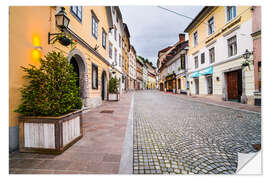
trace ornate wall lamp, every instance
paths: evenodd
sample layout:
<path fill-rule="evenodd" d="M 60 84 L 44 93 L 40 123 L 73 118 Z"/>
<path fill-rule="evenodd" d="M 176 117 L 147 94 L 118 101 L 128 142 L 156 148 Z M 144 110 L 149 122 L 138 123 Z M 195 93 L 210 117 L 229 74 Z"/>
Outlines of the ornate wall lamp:
<path fill-rule="evenodd" d="M 48 44 L 49 44 L 54 40 L 57 38 L 61 44 L 66 46 L 70 44 L 71 43 L 70 39 L 66 38 L 65 34 L 63 33 L 66 28 L 67 30 L 70 20 L 67 16 L 65 12 L 65 8 L 63 7 L 61 7 L 61 10 L 56 14 L 55 15 L 56 26 L 61 29 L 61 33 L 48 33 Z"/>
<path fill-rule="evenodd" d="M 111 63 L 113 64 L 111 65 L 112 67 L 112 73 L 115 74 L 116 72 L 115 71 L 115 67 L 117 64 L 117 62 L 115 61 Z"/>
<path fill-rule="evenodd" d="M 249 59 L 250 57 L 253 53 L 248 51 L 248 50 L 247 48 L 245 52 L 242 56 L 245 60 L 246 61 L 242 62 L 242 68 L 248 67 L 250 70 L 250 63 L 254 64 L 254 61 Z"/>

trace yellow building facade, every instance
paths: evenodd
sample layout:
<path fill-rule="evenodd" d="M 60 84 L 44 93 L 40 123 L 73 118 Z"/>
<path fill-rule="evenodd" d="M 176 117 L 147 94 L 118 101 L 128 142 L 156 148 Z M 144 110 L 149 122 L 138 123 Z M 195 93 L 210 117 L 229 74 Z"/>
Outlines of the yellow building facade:
<path fill-rule="evenodd" d="M 19 114 L 14 112 L 21 102 L 20 88 L 27 84 L 26 80 L 22 77 L 25 75 L 20 66 L 26 67 L 30 64 L 39 66 L 39 59 L 44 57 L 49 51 L 62 51 L 67 57 L 69 61 L 77 64 L 79 76 L 80 95 L 83 101 L 83 107 L 85 110 L 102 104 L 102 99 L 106 99 L 107 93 L 107 86 L 109 75 L 109 64 L 106 59 L 108 51 L 108 39 L 107 35 L 112 24 L 110 11 L 107 7 L 101 6 L 86 7 L 79 6 L 65 7 L 65 12 L 70 21 L 69 25 L 65 32 L 71 36 L 74 40 L 78 42 L 75 49 L 71 49 L 70 47 L 66 47 L 57 42 L 53 44 L 48 40 L 54 37 L 48 33 L 59 33 L 60 29 L 56 26 L 55 19 L 55 15 L 62 8 L 54 6 L 28 7 L 17 6 L 9 8 L 9 97 L 9 149 L 12 151 L 18 148 L 18 118 Z M 93 28 L 93 23 L 96 26 Z"/>
<path fill-rule="evenodd" d="M 247 51 L 252 51 L 252 40 L 250 35 L 252 28 L 252 10 L 251 6 L 205 6 L 202 10 L 188 26 L 185 30 L 189 35 L 189 45 L 188 58 L 190 89 L 190 93 L 194 95 L 207 95 L 216 96 L 225 100 L 229 100 L 252 104 L 253 102 L 254 80 L 253 73 L 253 65 L 250 63 L 250 69 L 242 66 L 243 62 L 246 60 L 242 55 Z"/>
<path fill-rule="evenodd" d="M 129 41 L 130 36 L 127 24 L 123 23 L 123 31 L 124 29 L 122 40 L 123 38 L 122 45 L 122 52 L 123 64 L 122 69 L 124 76 L 124 83 L 125 85 L 124 90 L 127 91 L 129 87 L 129 56 L 128 54 L 130 50 L 130 39 Z"/>

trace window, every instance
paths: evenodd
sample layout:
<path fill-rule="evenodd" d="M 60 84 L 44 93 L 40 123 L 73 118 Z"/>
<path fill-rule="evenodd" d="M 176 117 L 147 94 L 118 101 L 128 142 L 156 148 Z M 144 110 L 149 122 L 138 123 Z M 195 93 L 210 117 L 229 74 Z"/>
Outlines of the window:
<path fill-rule="evenodd" d="M 98 66 L 94 64 L 92 64 L 92 89 L 98 89 Z"/>
<path fill-rule="evenodd" d="M 233 36 L 233 37 L 227 40 L 228 44 L 228 57 L 230 57 L 237 54 L 237 47 L 236 36 Z"/>
<path fill-rule="evenodd" d="M 117 62 L 117 49 L 114 49 L 115 54 L 114 55 L 114 60 L 116 64 Z"/>
<path fill-rule="evenodd" d="M 82 6 L 71 6 L 71 12 L 74 17 L 75 15 L 75 17 L 78 21 L 82 22 Z"/>
<path fill-rule="evenodd" d="M 98 38 L 98 21 L 95 15 L 92 15 L 92 34 L 97 40 Z"/>
<path fill-rule="evenodd" d="M 194 42 L 194 46 L 198 45 L 198 32 L 197 31 L 193 34 Z"/>
<path fill-rule="evenodd" d="M 121 49 L 121 36 L 119 34 L 119 46 Z"/>
<path fill-rule="evenodd" d="M 212 16 L 208 21 L 208 35 L 212 35 L 210 34 L 214 33 L 214 17 Z"/>
<path fill-rule="evenodd" d="M 105 33 L 104 29 L 102 29 L 102 45 L 105 50 L 106 48 L 106 31 Z"/>
<path fill-rule="evenodd" d="M 199 68 L 198 67 L 198 56 L 196 56 L 195 59 L 195 69 Z"/>
<path fill-rule="evenodd" d="M 122 63 L 121 60 L 121 55 L 119 53 L 119 63 L 120 67 Z"/>
<path fill-rule="evenodd" d="M 258 80 L 259 90 L 261 93 L 261 61 L 259 61 L 258 64 Z"/>
<path fill-rule="evenodd" d="M 209 54 L 210 64 L 215 62 L 215 51 L 214 47 L 209 50 Z"/>
<path fill-rule="evenodd" d="M 185 55 L 183 53 L 181 56 L 181 69 L 185 69 Z"/>
<path fill-rule="evenodd" d="M 236 17 L 236 6 L 227 6 L 226 9 L 227 18 L 227 22 L 232 20 L 232 19 Z"/>
<path fill-rule="evenodd" d="M 117 40 L 117 30 L 115 26 L 114 31 L 114 38 L 116 42 Z"/>
<path fill-rule="evenodd" d="M 112 60 L 112 44 L 113 43 L 109 42 L 109 56 Z"/>
<path fill-rule="evenodd" d="M 205 62 L 205 53 L 202 53 L 201 56 L 201 64 L 204 64 Z"/>

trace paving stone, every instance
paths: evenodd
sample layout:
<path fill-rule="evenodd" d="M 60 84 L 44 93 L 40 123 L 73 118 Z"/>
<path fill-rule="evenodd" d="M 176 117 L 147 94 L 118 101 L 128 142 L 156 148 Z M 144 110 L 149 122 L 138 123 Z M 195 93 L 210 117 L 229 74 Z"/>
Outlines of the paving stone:
<path fill-rule="evenodd" d="M 166 95 L 162 92 L 148 91 L 142 92 L 136 92 L 134 96 L 134 145 L 135 143 L 134 151 L 139 163 L 141 158 L 148 163 L 147 166 L 154 167 L 157 173 L 157 167 L 161 168 L 162 173 L 168 173 L 172 169 L 174 173 L 184 173 L 182 174 L 200 173 L 204 174 L 209 173 L 219 174 L 217 173 L 231 174 L 235 173 L 237 166 L 237 152 L 251 152 L 255 150 L 249 145 L 255 142 L 261 144 L 261 115 L 207 104 L 186 99 L 181 96 L 171 95 Z M 241 118 L 237 118 L 240 114 Z M 133 162 L 137 166 L 136 161 Z"/>

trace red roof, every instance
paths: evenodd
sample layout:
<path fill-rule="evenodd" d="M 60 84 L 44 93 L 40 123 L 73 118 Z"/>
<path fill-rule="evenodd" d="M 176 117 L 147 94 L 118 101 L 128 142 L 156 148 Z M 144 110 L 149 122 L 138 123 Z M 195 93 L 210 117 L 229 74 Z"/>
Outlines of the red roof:
<path fill-rule="evenodd" d="M 159 53 L 165 52 L 169 50 L 172 46 L 168 46 L 168 47 L 163 49 L 158 52 Z"/>

